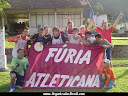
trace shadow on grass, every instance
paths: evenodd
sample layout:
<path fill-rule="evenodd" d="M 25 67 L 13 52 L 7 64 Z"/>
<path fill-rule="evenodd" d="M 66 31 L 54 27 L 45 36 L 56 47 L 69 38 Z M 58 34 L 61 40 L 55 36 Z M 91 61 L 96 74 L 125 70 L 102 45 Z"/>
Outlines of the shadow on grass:
<path fill-rule="evenodd" d="M 123 77 L 128 74 L 128 68 L 124 73 L 117 77 L 116 80 L 117 80 Z"/>

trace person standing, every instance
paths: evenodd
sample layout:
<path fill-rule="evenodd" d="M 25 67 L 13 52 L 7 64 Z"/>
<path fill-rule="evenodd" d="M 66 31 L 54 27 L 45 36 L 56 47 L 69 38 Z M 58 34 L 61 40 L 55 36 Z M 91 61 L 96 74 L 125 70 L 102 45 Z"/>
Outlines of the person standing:
<path fill-rule="evenodd" d="M 94 20 L 90 19 L 89 25 L 88 25 L 86 29 L 85 30 L 85 25 L 81 25 L 80 28 L 80 33 L 78 35 L 82 36 L 81 37 L 85 36 L 85 35 L 87 31 L 91 32 L 91 28 L 93 21 Z"/>
<path fill-rule="evenodd" d="M 111 34 L 114 30 L 114 29 L 118 23 L 120 19 L 123 15 L 123 14 L 121 11 L 115 22 L 109 29 L 108 26 L 107 22 L 103 21 L 101 27 L 101 28 L 97 26 L 96 25 L 94 21 L 94 19 L 92 19 L 93 21 L 93 25 L 96 31 L 100 34 L 101 34 L 102 38 L 102 39 L 106 39 L 107 40 L 111 43 Z M 106 51 L 107 55 L 106 53 L 107 56 L 107 59 L 111 60 L 111 50 L 109 47 Z M 112 68 L 112 63 L 111 66 Z"/>
<path fill-rule="evenodd" d="M 50 28 L 47 26 L 44 27 L 43 38 L 43 42 L 42 42 L 44 46 L 47 45 L 52 44 L 52 39 L 50 34 L 49 33 Z"/>
<path fill-rule="evenodd" d="M 15 44 L 12 51 L 12 57 L 16 57 L 17 55 L 17 50 L 20 48 L 25 48 L 26 50 L 26 54 L 28 54 L 28 44 L 27 44 L 29 39 L 28 34 L 29 34 L 29 30 L 26 26 L 26 29 L 25 27 L 22 33 L 24 33 L 19 35 L 18 35 L 12 38 L 10 38 L 9 37 L 8 42 L 15 42 Z"/>
<path fill-rule="evenodd" d="M 64 29 L 65 30 L 60 31 L 61 34 L 65 34 L 65 32 L 67 29 L 68 33 L 68 34 L 72 34 L 73 32 L 74 24 L 72 20 L 71 22 L 71 18 L 72 17 L 68 16 L 68 23 L 66 29 Z"/>
<path fill-rule="evenodd" d="M 92 38 L 92 33 L 89 31 L 88 30 L 85 34 L 85 37 L 81 39 L 81 41 L 83 44 L 90 45 L 96 40 L 93 36 Z"/>
<path fill-rule="evenodd" d="M 103 59 L 107 59 L 106 54 L 107 47 L 108 48 L 113 48 L 115 46 L 113 45 L 109 42 L 107 41 L 109 40 L 103 39 L 102 40 L 102 36 L 100 34 L 96 34 L 95 37 L 96 40 L 90 45 L 94 45 L 101 46 L 104 48 L 104 52 Z"/>
<path fill-rule="evenodd" d="M 32 42 L 36 42 L 34 43 L 38 42 L 42 42 L 43 38 L 43 34 L 44 30 L 42 27 L 37 34 L 35 34 L 30 38 L 29 43 L 30 45 Z"/>
<path fill-rule="evenodd" d="M 80 44 L 81 40 L 81 37 L 77 34 L 79 34 L 79 29 L 77 28 L 73 28 L 73 34 L 68 35 L 68 37 L 69 43 L 78 44 Z"/>
<path fill-rule="evenodd" d="M 58 27 L 55 26 L 52 30 L 53 34 L 52 39 L 52 44 L 57 44 L 66 43 L 67 40 L 66 39 L 64 36 L 64 34 L 61 34 Z"/>

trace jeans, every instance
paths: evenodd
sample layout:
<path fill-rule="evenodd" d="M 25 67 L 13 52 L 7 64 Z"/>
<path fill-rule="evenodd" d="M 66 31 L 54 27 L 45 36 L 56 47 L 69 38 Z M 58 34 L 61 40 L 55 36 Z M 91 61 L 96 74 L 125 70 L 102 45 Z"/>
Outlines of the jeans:
<path fill-rule="evenodd" d="M 102 87 L 105 85 L 106 79 L 107 78 L 105 74 L 105 80 L 103 80 L 101 75 L 99 75 L 99 79 Z M 112 89 L 114 86 L 114 81 L 112 80 L 110 80 L 107 86 L 107 89 Z"/>
<path fill-rule="evenodd" d="M 111 49 L 109 48 L 108 47 L 106 51 L 107 59 L 111 60 Z"/>

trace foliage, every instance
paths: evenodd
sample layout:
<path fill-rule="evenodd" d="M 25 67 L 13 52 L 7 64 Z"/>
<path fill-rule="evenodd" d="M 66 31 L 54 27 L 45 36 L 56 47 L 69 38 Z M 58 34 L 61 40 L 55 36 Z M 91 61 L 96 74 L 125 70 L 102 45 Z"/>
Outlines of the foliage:
<path fill-rule="evenodd" d="M 97 15 L 103 13 L 104 12 L 104 8 L 102 4 L 100 3 L 96 3 L 95 8 L 94 6 L 94 11 L 95 11 Z M 98 12 L 98 13 L 97 14 L 97 12 Z"/>
<path fill-rule="evenodd" d="M 0 8 L 10 8 L 11 6 L 8 2 L 4 0 L 0 0 Z"/>
<path fill-rule="evenodd" d="M 115 27 L 113 33 L 118 33 L 119 30 Z"/>
<path fill-rule="evenodd" d="M 4 8 L 10 8 L 11 6 L 8 2 L 4 0 L 0 0 L 0 22 L 2 22 L 2 18 L 5 18 L 4 21 L 5 22 L 6 22 L 6 15 L 3 9 Z"/>

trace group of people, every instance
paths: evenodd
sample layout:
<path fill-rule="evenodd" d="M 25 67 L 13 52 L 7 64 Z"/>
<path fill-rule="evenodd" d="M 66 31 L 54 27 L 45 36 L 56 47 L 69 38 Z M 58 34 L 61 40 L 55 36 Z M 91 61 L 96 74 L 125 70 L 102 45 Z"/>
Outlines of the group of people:
<path fill-rule="evenodd" d="M 111 59 L 111 48 L 115 47 L 114 46 L 111 42 L 111 34 L 118 23 L 120 19 L 123 14 L 121 11 L 115 22 L 112 26 L 108 28 L 108 26 L 107 22 L 103 21 L 101 25 L 101 27 L 96 26 L 96 25 L 93 18 L 90 18 L 90 22 L 87 28 L 85 30 L 85 26 L 83 25 L 80 26 L 80 31 L 79 29 L 75 27 L 74 29 L 73 24 L 72 20 L 71 22 L 71 17 L 68 17 L 68 21 L 67 28 L 64 30 L 60 31 L 58 27 L 56 25 L 52 30 L 52 34 L 49 34 L 49 29 L 51 29 L 47 26 L 43 28 L 41 28 L 37 34 L 35 34 L 30 38 L 28 37 L 29 33 L 29 29 L 28 28 L 24 28 L 23 33 L 12 38 L 10 38 L 9 37 L 8 42 L 15 42 L 12 53 L 13 58 L 11 64 L 11 69 L 10 73 L 11 77 L 11 81 L 10 92 L 13 92 L 14 88 L 14 85 L 18 85 L 18 88 L 22 89 L 23 87 L 23 83 L 25 72 L 25 71 L 28 67 L 29 66 L 27 56 L 28 58 L 29 52 L 29 48 L 28 46 L 32 44 L 34 42 L 39 42 L 44 46 L 46 46 L 52 44 L 68 43 L 79 44 L 93 45 L 102 46 L 104 49 L 104 56 L 103 65 L 99 78 L 101 82 L 102 87 L 105 88 L 109 88 L 109 89 L 113 87 L 115 79 L 114 75 L 113 75 Z M 92 37 L 92 33 L 90 30 L 92 26 L 93 26 L 98 33 L 94 36 L 96 37 Z M 92 14 L 90 14 L 91 16 L 89 17 L 92 17 Z M 18 79 L 15 81 L 16 77 Z"/>

